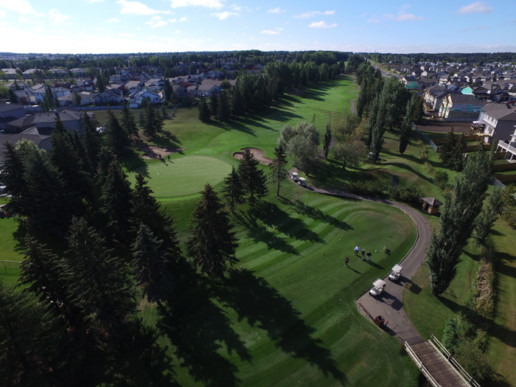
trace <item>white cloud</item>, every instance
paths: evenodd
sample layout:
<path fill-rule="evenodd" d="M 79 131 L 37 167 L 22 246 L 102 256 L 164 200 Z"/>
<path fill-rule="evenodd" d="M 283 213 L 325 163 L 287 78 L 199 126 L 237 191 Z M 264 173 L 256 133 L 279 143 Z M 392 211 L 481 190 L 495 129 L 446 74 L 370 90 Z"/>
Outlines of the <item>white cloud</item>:
<path fill-rule="evenodd" d="M 283 28 L 280 28 L 278 27 L 273 30 L 263 30 L 260 32 L 261 34 L 270 35 L 279 35 Z"/>
<path fill-rule="evenodd" d="M 323 12 L 321 11 L 316 11 L 306 12 L 302 14 L 296 15 L 294 15 L 294 18 L 302 19 L 306 19 L 311 18 L 315 16 L 330 16 L 335 14 L 336 12 L 333 10 L 328 10 Z"/>
<path fill-rule="evenodd" d="M 153 9 L 144 4 L 137 1 L 118 0 L 117 3 L 122 6 L 121 13 L 123 14 L 146 15 L 153 15 L 161 13 L 168 14 L 170 11 L 162 11 Z"/>
<path fill-rule="evenodd" d="M 424 18 L 413 14 L 407 13 L 400 13 L 396 19 L 396 20 L 401 21 L 419 21 L 424 20 Z"/>
<path fill-rule="evenodd" d="M 380 20 L 377 18 L 371 18 L 366 21 L 369 23 L 380 23 Z"/>
<path fill-rule="evenodd" d="M 90 3 L 99 3 L 105 1 L 103 0 L 89 0 Z"/>
<path fill-rule="evenodd" d="M 171 0 L 171 6 L 172 8 L 176 8 L 192 6 L 197 6 L 201 7 L 219 9 L 223 7 L 221 0 Z"/>
<path fill-rule="evenodd" d="M 220 20 L 224 20 L 230 17 L 231 16 L 239 16 L 239 14 L 235 12 L 225 11 L 224 12 L 214 13 L 211 14 L 211 15 L 216 17 Z"/>
<path fill-rule="evenodd" d="M 20 0 L 16 1 L 10 0 L 0 0 L 0 8 L 6 9 L 8 10 L 13 11 L 24 14 L 32 14 L 36 15 L 37 14 L 35 10 L 33 9 L 31 4 L 26 0 Z"/>
<path fill-rule="evenodd" d="M 270 9 L 269 8 L 268 13 L 278 14 L 285 13 L 286 11 L 279 7 L 275 7 L 277 8 Z"/>
<path fill-rule="evenodd" d="M 54 24 L 61 24 L 65 22 L 65 21 L 69 19 L 69 16 L 59 13 L 59 11 L 55 9 L 51 9 L 49 12 L 49 16 L 51 20 L 52 20 Z"/>
<path fill-rule="evenodd" d="M 325 29 L 338 27 L 336 23 L 328 24 L 324 21 L 320 21 L 318 22 L 314 22 L 310 23 L 309 27 L 312 28 L 314 28 Z"/>
<path fill-rule="evenodd" d="M 131 33 L 119 33 L 118 35 L 121 37 L 128 38 L 132 38 L 136 37 L 136 35 Z"/>
<path fill-rule="evenodd" d="M 118 18 L 109 18 L 111 19 L 107 19 L 106 22 L 109 23 L 116 23 L 120 21 Z"/>
<path fill-rule="evenodd" d="M 475 2 L 460 8 L 458 12 L 462 14 L 476 13 L 480 13 L 484 14 L 492 12 L 492 8 L 487 4 L 483 2 Z"/>
<path fill-rule="evenodd" d="M 163 20 L 161 16 L 153 16 L 147 23 L 146 21 L 146 25 L 150 25 L 151 28 L 155 28 L 160 27 L 167 25 L 167 22 Z"/>
<path fill-rule="evenodd" d="M 0 10 L 0 18 L 3 18 L 5 16 L 5 12 L 2 10 Z"/>
<path fill-rule="evenodd" d="M 186 17 L 182 17 L 182 18 L 178 20 L 181 22 L 186 22 L 187 20 L 187 18 Z"/>

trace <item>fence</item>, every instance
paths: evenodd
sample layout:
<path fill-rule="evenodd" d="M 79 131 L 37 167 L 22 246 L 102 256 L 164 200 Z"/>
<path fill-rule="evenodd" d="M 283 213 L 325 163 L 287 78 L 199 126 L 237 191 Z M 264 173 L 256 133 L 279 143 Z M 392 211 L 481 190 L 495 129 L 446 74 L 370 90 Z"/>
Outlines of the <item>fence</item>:
<path fill-rule="evenodd" d="M 432 386 L 435 387 L 441 387 L 441 386 L 426 368 L 415 352 L 412 349 L 409 344 L 405 341 L 404 343 L 404 347 L 406 351 L 412 359 L 416 364 L 418 368 L 424 375 Z"/>
<path fill-rule="evenodd" d="M 476 387 L 480 387 L 480 384 L 471 376 L 469 374 L 454 358 L 452 355 L 436 337 L 432 334 L 430 338 L 430 342 L 436 346 L 440 351 L 450 362 L 459 372 L 466 381 L 472 386 Z"/>
<path fill-rule="evenodd" d="M 435 143 L 430 137 L 419 130 L 415 124 L 413 124 L 413 128 L 419 133 L 425 142 L 431 146 L 434 150 L 436 152 L 438 151 L 438 147 Z"/>

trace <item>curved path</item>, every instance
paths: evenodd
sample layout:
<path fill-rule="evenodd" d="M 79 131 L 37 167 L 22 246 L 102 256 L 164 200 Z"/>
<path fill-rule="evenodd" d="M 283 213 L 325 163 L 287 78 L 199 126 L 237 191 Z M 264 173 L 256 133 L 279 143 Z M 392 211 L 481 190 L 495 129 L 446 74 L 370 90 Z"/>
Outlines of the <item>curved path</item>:
<path fill-rule="evenodd" d="M 424 261 L 426 256 L 426 250 L 430 243 L 432 232 L 428 222 L 419 210 L 398 202 L 353 194 L 345 191 L 324 189 L 313 187 L 307 187 L 313 192 L 356 200 L 363 200 L 372 201 L 395 207 L 409 215 L 417 227 L 418 235 L 415 243 L 401 262 L 403 269 L 401 279 L 397 282 L 392 282 L 387 279 L 388 273 L 385 279 L 387 284 L 382 296 L 377 298 L 371 296 L 367 292 L 355 300 L 360 312 L 373 320 L 376 316 L 380 315 L 388 321 L 386 331 L 411 345 L 423 342 L 424 340 L 414 327 L 403 309 L 402 300 L 402 293 L 405 288 L 414 291 L 420 290 L 417 286 L 412 284 L 411 279 Z"/>

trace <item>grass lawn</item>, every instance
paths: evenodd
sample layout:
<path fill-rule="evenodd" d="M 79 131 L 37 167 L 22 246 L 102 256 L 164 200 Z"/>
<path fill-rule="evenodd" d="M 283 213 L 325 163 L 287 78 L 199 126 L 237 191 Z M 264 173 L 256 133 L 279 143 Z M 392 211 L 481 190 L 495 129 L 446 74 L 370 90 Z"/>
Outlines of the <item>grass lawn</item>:
<path fill-rule="evenodd" d="M 17 228 L 17 222 L 12 218 L 0 219 L 0 280 L 5 284 L 14 284 L 18 278 L 20 273 L 19 270 L 19 263 L 23 257 L 20 253 L 16 251 L 16 243 L 13 235 Z"/>
<path fill-rule="evenodd" d="M 198 384 L 231 385 L 235 382 L 242 385 L 258 386 L 303 384 L 308 385 L 417 385 L 417 371 L 402 351 L 398 342 L 365 319 L 356 309 L 354 299 L 369 288 L 372 281 L 382 275 L 410 249 L 416 238 L 414 227 L 409 217 L 397 209 L 374 203 L 352 201 L 310 193 L 291 183 L 286 183 L 278 200 L 272 195 L 250 214 L 238 212 L 235 217 L 237 235 L 240 245 L 237 251 L 238 265 L 228 280 L 215 296 L 215 303 L 222 310 L 220 319 L 212 314 L 213 305 L 198 307 L 196 313 L 202 345 L 208 351 L 217 343 L 211 362 L 199 377 Z M 373 251 L 373 264 L 368 264 L 352 256 L 353 248 L 357 243 Z M 183 368 L 177 364 L 175 369 L 180 385 L 194 385 L 197 381 Z M 144 308 L 143 315 L 151 324 L 156 317 L 150 310 Z M 345 255 L 350 255 L 352 271 L 344 266 Z M 384 247 L 391 250 L 390 255 L 384 254 Z M 218 332 L 232 332 L 221 337 Z M 207 320 L 210 328 L 206 329 Z"/>
<path fill-rule="evenodd" d="M 135 171 L 145 174 L 147 178 L 151 180 L 151 185 L 154 192 L 154 196 L 158 199 L 177 199 L 189 195 L 193 195 L 203 190 L 204 185 L 208 183 L 215 187 L 231 172 L 231 165 L 226 162 L 216 158 L 203 156 L 186 156 L 163 161 L 153 160 L 146 165 L 144 169 L 138 169 Z"/>

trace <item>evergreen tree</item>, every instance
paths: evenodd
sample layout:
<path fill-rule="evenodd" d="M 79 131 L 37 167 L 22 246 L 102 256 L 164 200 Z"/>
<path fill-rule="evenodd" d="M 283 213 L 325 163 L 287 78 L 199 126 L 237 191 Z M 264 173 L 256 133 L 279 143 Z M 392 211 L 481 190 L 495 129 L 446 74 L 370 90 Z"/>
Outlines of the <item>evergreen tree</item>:
<path fill-rule="evenodd" d="M 159 305 L 170 294 L 174 282 L 172 257 L 168 254 L 167 249 L 163 247 L 162 241 L 157 240 L 150 228 L 141 223 L 136 235 L 135 241 L 132 245 L 132 251 L 137 281 L 143 285 L 143 294 L 152 302 L 157 302 Z"/>
<path fill-rule="evenodd" d="M 219 93 L 219 95 L 217 105 L 217 119 L 224 122 L 229 121 L 229 120 L 231 116 L 231 108 L 228 95 L 227 96 L 226 91 Z"/>
<path fill-rule="evenodd" d="M 138 129 L 135 121 L 134 116 L 130 110 L 127 102 L 125 102 L 123 106 L 121 124 L 122 126 L 128 134 L 129 136 L 133 136 L 138 137 Z"/>
<path fill-rule="evenodd" d="M 328 153 L 330 152 L 331 140 L 331 123 L 329 120 L 328 123 L 326 125 L 326 130 L 324 133 L 324 156 L 327 160 L 328 158 Z"/>
<path fill-rule="evenodd" d="M 222 277 L 227 266 L 236 263 L 235 252 L 237 245 L 237 241 L 229 220 L 228 214 L 223 210 L 223 206 L 220 202 L 215 192 L 209 184 L 206 184 L 199 204 L 193 214 L 193 223 L 192 236 L 187 243 L 188 254 L 194 261 L 203 273 L 215 277 Z"/>
<path fill-rule="evenodd" d="M 431 244 L 429 248 L 427 262 L 430 269 L 430 274 L 432 293 L 436 295 L 444 292 L 454 277 L 461 252 L 472 232 L 475 225 L 475 219 L 482 208 L 482 204 L 489 182 L 491 174 L 491 155 L 482 152 L 471 155 L 467 161 L 465 167 L 460 176 L 456 178 L 452 195 L 447 195 L 441 212 L 439 232 L 433 234 Z"/>
<path fill-rule="evenodd" d="M 97 170 L 99 161 L 99 155 L 102 143 L 100 136 L 95 127 L 93 123 L 86 112 L 83 117 L 83 126 L 80 139 L 85 152 L 85 158 L 84 162 L 89 171 L 91 176 L 95 174 Z"/>
<path fill-rule="evenodd" d="M 180 259 L 180 251 L 179 244 L 175 230 L 173 226 L 173 219 L 164 212 L 159 203 L 152 195 L 152 191 L 148 186 L 142 174 L 136 175 L 136 182 L 131 195 L 132 216 L 134 224 L 138 227 L 142 224 L 149 228 L 156 238 L 161 241 L 162 245 L 176 261 Z"/>
<path fill-rule="evenodd" d="M 62 330 L 57 321 L 47 310 L 48 302 L 36 303 L 29 293 L 5 287 L 0 280 L 0 363 L 2 367 L 0 374 L 0 385 L 7 386 L 14 386 L 59 385 L 55 375 L 63 364 L 58 361 L 62 345 Z"/>
<path fill-rule="evenodd" d="M 118 120 L 115 116 L 111 110 L 108 110 L 108 120 L 105 131 L 105 136 L 106 144 L 111 148 L 113 153 L 118 157 L 126 153 L 130 142 L 128 132 L 120 124 Z"/>
<path fill-rule="evenodd" d="M 244 190 L 248 196 L 250 202 L 253 203 L 256 201 L 256 197 L 260 198 L 266 195 L 267 191 L 266 182 L 266 178 L 262 170 L 257 167 L 259 163 L 254 157 L 249 148 L 245 148 L 243 152 L 243 157 L 239 164 L 238 170 L 238 174 Z"/>
<path fill-rule="evenodd" d="M 17 151 L 14 145 L 7 141 L 4 146 L 5 151 L 4 156 L 4 161 L 1 167 L 1 175 L 0 175 L 2 183 L 5 184 L 5 189 L 4 193 L 11 195 L 11 199 L 6 205 L 7 211 L 12 214 L 23 213 L 24 201 L 27 189 L 27 185 L 24 176 L 25 167 L 21 153 Z"/>
<path fill-rule="evenodd" d="M 242 94 L 240 90 L 240 89 L 235 87 L 235 88 L 232 95 L 232 103 L 231 103 L 233 115 L 237 117 L 243 116 L 245 113 L 245 106 Z"/>
<path fill-rule="evenodd" d="M 143 131 L 146 137 L 155 137 L 158 132 L 162 130 L 163 120 L 159 113 L 154 109 L 150 103 L 148 103 L 144 110 Z"/>
<path fill-rule="evenodd" d="M 280 145 L 275 147 L 274 155 L 275 157 L 271 164 L 273 169 L 273 181 L 277 182 L 277 187 L 276 196 L 279 196 L 281 182 L 286 179 L 287 173 L 286 168 L 285 170 L 286 164 L 286 157 L 284 148 Z"/>
<path fill-rule="evenodd" d="M 244 193 L 240 178 L 240 177 L 233 167 L 231 173 L 225 178 L 224 182 L 223 191 L 223 195 L 230 207 L 231 212 L 234 213 L 235 204 L 239 203 L 243 203 L 243 199 Z"/>
<path fill-rule="evenodd" d="M 210 113 L 209 108 L 206 101 L 205 97 L 201 97 L 198 107 L 199 109 L 199 119 L 204 122 L 205 122 L 209 121 L 210 117 Z"/>
<path fill-rule="evenodd" d="M 111 240 L 116 242 L 117 248 L 124 252 L 126 247 L 128 246 L 131 214 L 131 205 L 130 201 L 132 192 L 128 181 L 120 166 L 116 160 L 112 160 L 107 171 L 107 175 L 103 178 L 102 195 L 100 199 L 101 206 L 101 210 L 104 220 L 99 226 L 104 227 L 106 231 L 105 235 Z"/>
<path fill-rule="evenodd" d="M 18 99 L 14 91 L 10 88 L 8 90 L 8 96 L 9 102 L 15 104 L 13 103 L 18 103 Z"/>
<path fill-rule="evenodd" d="M 166 80 L 165 78 L 164 89 L 165 97 L 166 101 L 172 102 L 173 98 L 173 90 L 168 78 Z"/>
<path fill-rule="evenodd" d="M 218 94 L 214 92 L 210 95 L 209 99 L 209 103 L 210 115 L 212 116 L 216 116 L 218 107 Z"/>
<path fill-rule="evenodd" d="M 67 286 L 69 300 L 76 307 L 79 319 L 78 328 L 85 334 L 92 337 L 97 346 L 101 348 L 124 339 L 122 335 L 129 316 L 135 309 L 136 305 L 134 287 L 129 275 L 128 266 L 108 248 L 104 239 L 83 219 L 75 219 L 72 223 L 68 240 L 69 249 L 66 253 L 66 264 L 62 274 Z"/>

